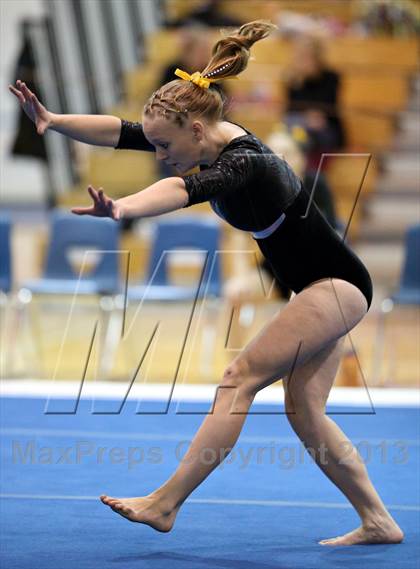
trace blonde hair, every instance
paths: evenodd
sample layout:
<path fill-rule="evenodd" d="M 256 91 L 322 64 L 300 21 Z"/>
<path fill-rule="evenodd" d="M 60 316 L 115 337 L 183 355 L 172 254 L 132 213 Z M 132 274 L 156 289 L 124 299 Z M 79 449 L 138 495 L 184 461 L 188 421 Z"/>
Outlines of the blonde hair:
<path fill-rule="evenodd" d="M 146 103 L 143 110 L 145 115 L 157 114 L 166 118 L 173 120 L 180 126 L 184 125 L 188 115 L 192 115 L 204 118 L 211 122 L 222 120 L 224 112 L 224 101 L 217 89 L 203 88 L 189 81 L 178 79 L 164 85 L 154 92 Z M 258 20 L 245 24 L 221 39 L 213 46 L 211 59 L 204 70 L 200 72 L 203 77 L 211 79 L 215 83 L 237 75 L 246 69 L 250 55 L 250 49 L 254 43 L 267 37 L 277 26 L 269 22 Z"/>

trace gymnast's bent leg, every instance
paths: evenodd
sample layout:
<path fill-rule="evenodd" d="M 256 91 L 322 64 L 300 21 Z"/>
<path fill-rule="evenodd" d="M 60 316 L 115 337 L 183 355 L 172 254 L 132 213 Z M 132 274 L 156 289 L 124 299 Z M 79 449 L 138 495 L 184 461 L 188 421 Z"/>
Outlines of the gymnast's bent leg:
<path fill-rule="evenodd" d="M 307 399 L 293 400 L 294 385 L 290 380 L 296 372 L 296 386 L 301 372 L 309 377 L 306 381 L 308 392 L 312 389 L 319 404 L 315 413 L 315 404 L 305 428 L 297 418 L 293 425 L 296 431 L 309 440 L 307 433 L 312 428 L 317 434 L 310 439 L 311 445 L 328 445 L 331 464 L 324 471 L 354 504 L 363 520 L 358 543 L 402 541 L 402 533 L 386 511 L 363 469 L 363 465 L 355 462 L 351 467 L 339 464 L 340 449 L 344 436 L 335 424 L 323 414 L 323 410 L 337 367 L 331 364 L 331 346 L 350 331 L 363 317 L 367 310 L 367 301 L 358 288 L 346 281 L 333 278 L 313 283 L 298 294 L 275 316 L 229 365 L 224 374 L 212 413 L 206 416 L 181 463 L 169 480 L 147 497 L 120 499 L 102 495 L 101 501 L 129 520 L 147 524 L 160 531 L 170 531 L 179 508 L 190 494 L 218 465 L 227 455 L 221 456 L 221 449 L 232 449 L 238 438 L 250 406 L 257 392 L 282 377 L 290 377 L 286 389 L 288 409 L 292 399 L 300 418 L 302 405 L 308 407 Z M 388 525 L 380 539 L 369 537 L 367 521 L 369 517 L 386 520 Z M 209 449 L 214 461 L 202 460 L 203 452 Z M 320 387 L 316 387 L 315 377 L 320 377 Z M 311 358 L 314 371 L 319 366 L 318 370 L 311 375 Z"/>

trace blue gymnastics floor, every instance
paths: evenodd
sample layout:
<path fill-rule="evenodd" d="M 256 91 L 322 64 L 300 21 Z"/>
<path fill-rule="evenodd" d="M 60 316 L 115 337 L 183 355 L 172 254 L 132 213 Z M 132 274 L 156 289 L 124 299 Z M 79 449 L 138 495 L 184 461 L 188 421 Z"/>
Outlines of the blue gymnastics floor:
<path fill-rule="evenodd" d="M 358 526 L 360 520 L 341 494 L 310 460 L 301 447 L 280 408 L 273 406 L 254 406 L 253 411 L 264 411 L 249 417 L 234 454 L 198 488 L 179 513 L 174 530 L 168 534 L 160 534 L 145 526 L 128 522 L 101 504 L 97 497 L 102 493 L 118 496 L 133 496 L 147 494 L 163 482 L 175 468 L 203 417 L 196 414 L 176 414 L 172 408 L 167 414 L 153 414 L 158 408 L 157 402 L 142 402 L 142 414 L 136 414 L 137 402 L 128 401 L 119 415 L 92 414 L 91 401 L 82 399 L 75 414 L 44 414 L 46 398 L 8 397 L 1 398 L 1 567 L 5 569 L 109 569 L 122 568 L 181 569 L 218 568 L 301 569 L 347 567 L 377 569 L 419 567 L 419 409 L 378 407 L 373 415 L 338 415 L 333 417 L 359 448 L 379 493 L 405 532 L 406 538 L 403 544 L 330 548 L 319 546 L 318 540 L 344 533 Z M 97 410 L 116 410 L 116 401 L 101 401 Z M 70 403 L 63 399 L 54 401 L 57 410 L 71 409 Z M 204 411 L 203 403 L 189 403 L 188 411 Z"/>

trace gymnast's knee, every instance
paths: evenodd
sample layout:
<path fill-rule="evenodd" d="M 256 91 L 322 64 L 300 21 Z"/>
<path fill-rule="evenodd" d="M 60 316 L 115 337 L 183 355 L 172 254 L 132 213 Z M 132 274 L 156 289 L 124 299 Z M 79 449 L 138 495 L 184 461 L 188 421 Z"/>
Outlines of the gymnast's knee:
<path fill-rule="evenodd" d="M 220 389 L 226 388 L 235 389 L 250 396 L 254 396 L 252 385 L 253 384 L 248 364 L 245 360 L 236 360 L 229 364 L 225 370 L 220 385 Z"/>

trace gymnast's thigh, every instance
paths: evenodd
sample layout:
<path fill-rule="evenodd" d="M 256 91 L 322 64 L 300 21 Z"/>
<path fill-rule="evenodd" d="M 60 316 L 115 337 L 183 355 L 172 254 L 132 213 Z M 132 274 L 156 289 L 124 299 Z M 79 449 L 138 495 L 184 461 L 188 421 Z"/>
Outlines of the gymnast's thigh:
<path fill-rule="evenodd" d="M 277 380 L 291 373 L 294 367 L 299 367 L 332 342 L 346 335 L 363 317 L 367 310 L 367 302 L 360 290 L 351 283 L 338 279 L 324 279 L 310 285 L 298 294 L 267 323 L 254 339 L 250 341 L 232 363 L 240 372 L 250 390 L 256 392 Z"/>

